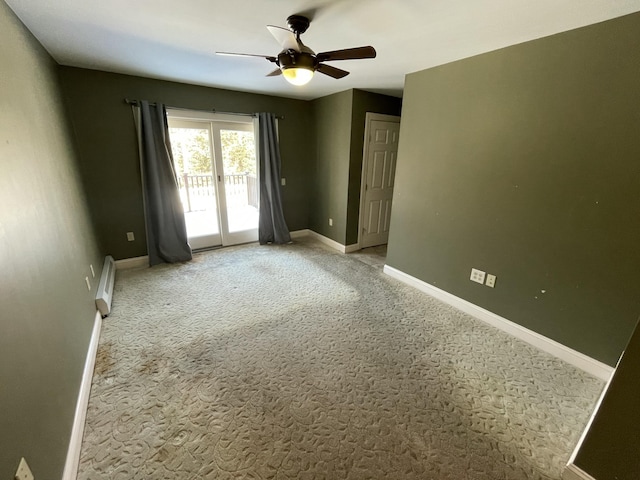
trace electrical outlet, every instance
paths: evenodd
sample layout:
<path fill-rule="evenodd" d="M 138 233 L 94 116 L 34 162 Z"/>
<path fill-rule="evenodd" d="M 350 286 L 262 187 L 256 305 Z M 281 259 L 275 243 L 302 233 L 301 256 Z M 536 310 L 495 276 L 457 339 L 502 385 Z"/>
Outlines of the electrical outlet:
<path fill-rule="evenodd" d="M 14 477 L 14 480 L 34 480 L 34 477 L 25 459 L 21 458 L 18 468 Z"/>
<path fill-rule="evenodd" d="M 496 276 L 491 274 L 487 274 L 486 276 L 486 280 L 485 285 L 491 288 L 495 288 Z"/>
<path fill-rule="evenodd" d="M 92 264 L 90 264 L 90 269 L 92 276 L 92 278 L 95 278 L 95 272 L 94 268 Z"/>
<path fill-rule="evenodd" d="M 328 221 L 329 225 L 329 226 L 333 226 L 333 219 L 331 218 L 330 217 Z"/>
<path fill-rule="evenodd" d="M 130 241 L 130 242 L 135 240 L 135 236 L 133 232 L 127 232 L 127 240 Z"/>
<path fill-rule="evenodd" d="M 482 284 L 484 284 L 485 278 L 486 273 L 483 271 L 477 270 L 479 269 L 472 268 L 471 273 L 470 280 L 477 283 Z"/>
<path fill-rule="evenodd" d="M 87 277 L 85 277 L 85 280 L 88 290 L 91 291 L 91 287 L 89 278 Z"/>
<path fill-rule="evenodd" d="M 284 178 L 281 178 L 281 184 L 282 186 L 286 186 L 286 178 L 282 177 Z"/>

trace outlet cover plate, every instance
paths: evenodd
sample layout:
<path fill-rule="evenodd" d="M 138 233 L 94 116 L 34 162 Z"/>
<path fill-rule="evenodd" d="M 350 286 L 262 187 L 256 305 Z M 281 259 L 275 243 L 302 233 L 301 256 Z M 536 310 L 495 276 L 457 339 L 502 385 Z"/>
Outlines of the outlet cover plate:
<path fill-rule="evenodd" d="M 482 284 L 484 284 L 485 278 L 486 273 L 483 271 L 473 268 L 472 267 L 471 273 L 470 280 L 477 283 Z"/>
<path fill-rule="evenodd" d="M 14 478 L 16 480 L 34 480 L 34 477 L 26 461 L 23 456 L 20 462 Z"/>
<path fill-rule="evenodd" d="M 496 276 L 491 274 L 487 274 L 486 277 L 486 281 L 485 285 L 491 288 L 495 288 Z"/>

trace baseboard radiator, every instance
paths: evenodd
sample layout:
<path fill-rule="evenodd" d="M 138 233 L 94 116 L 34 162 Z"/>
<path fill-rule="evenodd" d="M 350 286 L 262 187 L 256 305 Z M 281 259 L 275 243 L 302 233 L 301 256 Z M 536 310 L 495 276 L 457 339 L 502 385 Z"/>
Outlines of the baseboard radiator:
<path fill-rule="evenodd" d="M 111 255 L 106 256 L 101 276 L 96 295 L 96 306 L 103 318 L 109 315 L 111 310 L 112 296 L 115 279 L 115 273 L 116 269 L 115 262 Z"/>

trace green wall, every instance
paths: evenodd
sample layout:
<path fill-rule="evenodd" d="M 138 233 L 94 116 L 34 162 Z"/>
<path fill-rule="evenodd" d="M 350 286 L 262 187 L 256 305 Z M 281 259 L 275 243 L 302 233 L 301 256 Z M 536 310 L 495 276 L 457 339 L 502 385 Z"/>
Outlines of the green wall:
<path fill-rule="evenodd" d="M 269 111 L 285 118 L 279 122 L 279 129 L 283 176 L 288 180 L 283 188 L 284 213 L 290 230 L 312 229 L 343 244 L 357 243 L 359 196 L 365 113 L 369 111 L 380 113 L 399 114 L 401 99 L 355 90 L 350 90 L 311 101 L 298 100 L 203 87 L 125 75 L 68 67 L 59 67 L 63 92 L 73 125 L 83 181 L 89 194 L 89 205 L 103 251 L 119 259 L 146 255 L 146 245 L 137 142 L 131 107 L 124 102 L 125 98 L 158 101 L 174 107 L 247 113 Z M 136 240 L 128 243 L 126 236 L 127 231 L 134 231 Z M 333 228 L 328 225 L 329 217 L 333 218 Z"/>
<path fill-rule="evenodd" d="M 98 278 L 92 279 L 89 267 L 92 263 L 99 277 L 102 265 L 85 205 L 84 194 L 77 176 L 77 167 L 56 76 L 56 64 L 13 14 L 4 1 L 0 1 L 0 139 L 0 156 L 2 167 L 0 184 L 0 479 L 12 479 L 21 456 L 25 456 L 37 480 L 61 478 L 68 446 L 80 383 L 96 311 L 94 300 Z M 88 291 L 85 281 L 87 275 L 92 281 L 92 290 Z"/>
<path fill-rule="evenodd" d="M 315 231 L 344 245 L 356 244 L 358 240 L 359 206 L 366 112 L 400 115 L 402 99 L 394 97 L 357 90 L 348 90 L 312 101 L 315 121 L 316 145 L 316 167 L 314 171 L 313 208 L 311 209 L 310 228 Z M 334 219 L 332 228 L 328 223 L 329 218 Z"/>
<path fill-rule="evenodd" d="M 173 107 L 246 113 L 268 111 L 285 118 L 279 122 L 279 129 L 282 164 L 282 175 L 288 180 L 283 188 L 284 213 L 290 230 L 308 229 L 310 172 L 313 167 L 313 123 L 309 102 L 284 98 L 203 87 L 138 77 L 61 66 L 62 87 L 74 127 L 85 185 L 90 194 L 89 203 L 103 250 L 118 259 L 147 255 L 137 142 L 131 107 L 124 102 L 124 98 L 157 101 Z M 128 242 L 125 235 L 132 230 L 136 238 L 135 242 Z"/>
<path fill-rule="evenodd" d="M 608 364 L 614 366 L 628 340 L 640 312 L 640 160 L 640 14 L 635 14 L 408 75 L 406 79 L 392 220 L 387 261 L 389 265 Z M 469 281 L 472 266 L 498 276 L 495 290 Z"/>
<path fill-rule="evenodd" d="M 309 226 L 312 230 L 344 245 L 346 240 L 349 168 L 353 90 L 348 90 L 312 101 L 315 124 L 316 144 L 315 160 L 316 164 L 312 174 L 313 182 L 313 200 Z M 328 219 L 333 218 L 333 226 L 329 226 Z"/>

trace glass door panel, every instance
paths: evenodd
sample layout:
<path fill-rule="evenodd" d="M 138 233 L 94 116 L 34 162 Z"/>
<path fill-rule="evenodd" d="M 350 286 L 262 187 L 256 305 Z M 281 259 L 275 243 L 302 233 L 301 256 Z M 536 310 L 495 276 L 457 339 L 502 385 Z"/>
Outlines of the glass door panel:
<path fill-rule="evenodd" d="M 210 131 L 207 124 L 200 124 L 196 122 L 170 121 L 170 135 L 172 151 L 181 198 L 185 214 L 185 218 L 189 243 L 193 249 L 204 248 L 221 245 L 222 241 L 218 210 L 218 203 L 216 199 L 216 184 L 214 175 Z"/>
<path fill-rule="evenodd" d="M 220 138 L 225 183 L 225 193 L 228 222 L 229 233 L 255 230 L 258 226 L 258 202 L 257 171 L 254 134 L 252 129 L 240 130 L 236 128 L 232 129 L 220 129 Z"/>

